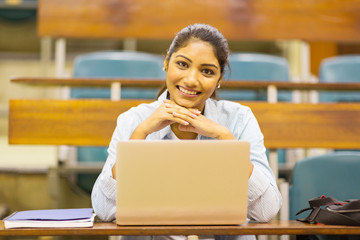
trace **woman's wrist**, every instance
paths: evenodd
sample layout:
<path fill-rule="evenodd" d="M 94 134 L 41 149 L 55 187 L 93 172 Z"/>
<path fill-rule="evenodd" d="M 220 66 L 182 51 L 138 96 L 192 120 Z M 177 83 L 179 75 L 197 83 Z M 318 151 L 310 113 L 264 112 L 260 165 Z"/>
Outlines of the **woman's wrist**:
<path fill-rule="evenodd" d="M 144 130 L 142 127 L 142 124 L 140 124 L 133 132 L 130 138 L 131 139 L 146 139 L 147 135 L 148 135 Z"/>
<path fill-rule="evenodd" d="M 221 130 L 220 129 L 218 137 L 215 137 L 219 140 L 236 140 L 235 136 L 232 133 L 229 129 L 223 126 Z"/>
<path fill-rule="evenodd" d="M 116 179 L 116 161 L 114 165 L 112 168 L 112 173 L 113 179 L 117 180 Z"/>

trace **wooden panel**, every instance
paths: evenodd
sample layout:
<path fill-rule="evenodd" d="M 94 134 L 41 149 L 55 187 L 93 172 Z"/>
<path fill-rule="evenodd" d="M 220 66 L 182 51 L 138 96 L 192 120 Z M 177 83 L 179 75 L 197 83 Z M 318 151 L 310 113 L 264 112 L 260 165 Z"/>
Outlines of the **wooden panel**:
<path fill-rule="evenodd" d="M 40 0 L 38 16 L 38 35 L 43 36 L 89 38 L 123 38 L 128 37 L 154 39 L 172 39 L 175 33 L 187 25 L 198 22 L 210 24 L 220 29 L 229 40 L 263 40 L 286 39 L 300 39 L 318 41 L 360 41 L 360 0 L 264 0 L 217 0 L 197 1 L 185 0 L 181 1 L 171 0 L 85 0 Z"/>
<path fill-rule="evenodd" d="M 265 138 L 265 146 L 271 148 L 294 148 L 298 147 L 309 148 L 316 147 L 323 148 L 346 149 L 360 149 L 360 103 L 348 104 L 333 103 L 325 104 L 293 104 L 289 103 L 263 104 L 257 103 L 249 105 L 257 118 Z"/>
<path fill-rule="evenodd" d="M 112 134 L 115 128 L 117 116 L 131 107 L 139 104 L 144 101 L 128 101 L 114 102 L 106 100 L 47 100 L 10 100 L 9 121 L 9 143 L 14 144 L 34 144 L 57 145 L 65 144 L 66 145 L 91 146 L 104 146 L 108 145 Z"/>
<path fill-rule="evenodd" d="M 319 70 L 321 63 L 324 59 L 338 55 L 338 53 L 337 44 L 333 42 L 311 42 L 309 43 L 310 51 L 310 71 L 313 75 L 318 76 L 319 76 Z"/>
<path fill-rule="evenodd" d="M 58 144 L 88 146 L 107 146 L 115 127 L 117 116 L 122 112 L 145 101 L 133 100 L 124 100 L 116 102 L 105 100 L 10 100 L 9 129 L 9 144 Z M 243 102 L 244 105 L 250 106 L 258 121 L 265 137 L 265 146 L 269 148 L 289 148 L 302 147 L 307 148 L 318 147 L 344 149 L 351 149 L 360 148 L 360 103 L 338 104 L 300 104 L 282 103 L 272 104 L 260 102 Z"/>

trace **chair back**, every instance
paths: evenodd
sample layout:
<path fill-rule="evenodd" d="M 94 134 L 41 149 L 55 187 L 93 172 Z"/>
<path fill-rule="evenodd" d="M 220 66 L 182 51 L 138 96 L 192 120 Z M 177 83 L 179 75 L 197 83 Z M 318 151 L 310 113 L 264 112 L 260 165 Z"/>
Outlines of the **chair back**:
<path fill-rule="evenodd" d="M 282 57 L 272 55 L 256 53 L 232 53 L 229 60 L 231 71 L 228 71 L 224 77 L 224 82 L 228 79 L 232 80 L 271 81 L 289 81 L 290 78 L 288 62 Z M 219 95 L 221 99 L 237 100 L 260 101 L 267 101 L 267 95 L 266 91 L 243 90 L 229 91 L 220 90 Z M 283 91 L 279 91 L 278 100 L 281 101 L 290 101 L 292 100 L 290 92 Z"/>
<path fill-rule="evenodd" d="M 322 82 L 336 83 L 355 82 L 360 82 L 360 55 L 354 55 L 345 55 L 328 58 L 323 60 L 321 63 L 319 71 L 319 81 Z M 329 92 L 319 92 L 319 102 L 360 102 L 360 95 L 359 91 L 348 91 L 344 92 L 338 91 L 333 91 Z"/>
<path fill-rule="evenodd" d="M 339 200 L 356 199 L 360 199 L 360 152 L 338 152 L 334 153 L 306 158 L 301 160 L 296 163 L 293 172 L 292 181 L 289 192 L 290 208 L 290 219 L 292 220 L 305 217 L 310 213 L 306 212 L 297 216 L 296 214 L 299 210 L 309 207 L 308 202 L 309 199 L 324 195 L 333 197 Z"/>
<path fill-rule="evenodd" d="M 152 79 L 156 78 L 165 79 L 165 75 L 162 69 L 163 65 L 163 61 L 162 57 L 158 55 L 140 52 L 110 51 L 106 51 L 102 52 L 98 52 L 81 55 L 76 58 L 74 64 L 73 77 L 102 78 L 114 78 L 118 77 L 140 79 Z M 110 88 L 71 88 L 71 98 L 110 98 Z M 123 87 L 121 91 L 121 97 L 126 99 L 131 98 L 155 99 L 158 89 L 144 88 L 135 88 Z"/>

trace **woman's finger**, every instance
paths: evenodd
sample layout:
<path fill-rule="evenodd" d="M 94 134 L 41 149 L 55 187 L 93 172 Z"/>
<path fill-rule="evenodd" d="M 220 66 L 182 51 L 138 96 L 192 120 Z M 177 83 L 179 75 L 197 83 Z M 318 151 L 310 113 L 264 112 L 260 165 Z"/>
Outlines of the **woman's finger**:
<path fill-rule="evenodd" d="M 185 125 L 185 126 L 189 125 L 189 122 L 184 119 L 180 117 L 177 117 L 180 115 L 174 112 L 172 115 L 173 117 L 173 121 L 179 123 L 181 125 Z"/>
<path fill-rule="evenodd" d="M 194 132 L 197 133 L 196 130 L 196 128 L 189 124 L 190 125 L 179 125 L 179 127 L 178 127 L 180 131 L 190 132 Z"/>

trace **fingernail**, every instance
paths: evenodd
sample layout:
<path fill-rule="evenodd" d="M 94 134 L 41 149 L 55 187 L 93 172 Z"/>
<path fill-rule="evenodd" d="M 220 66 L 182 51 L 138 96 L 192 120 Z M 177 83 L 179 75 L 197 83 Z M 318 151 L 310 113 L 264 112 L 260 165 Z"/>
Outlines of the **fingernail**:
<path fill-rule="evenodd" d="M 192 118 L 196 118 L 198 116 L 195 114 L 191 114 Z"/>

